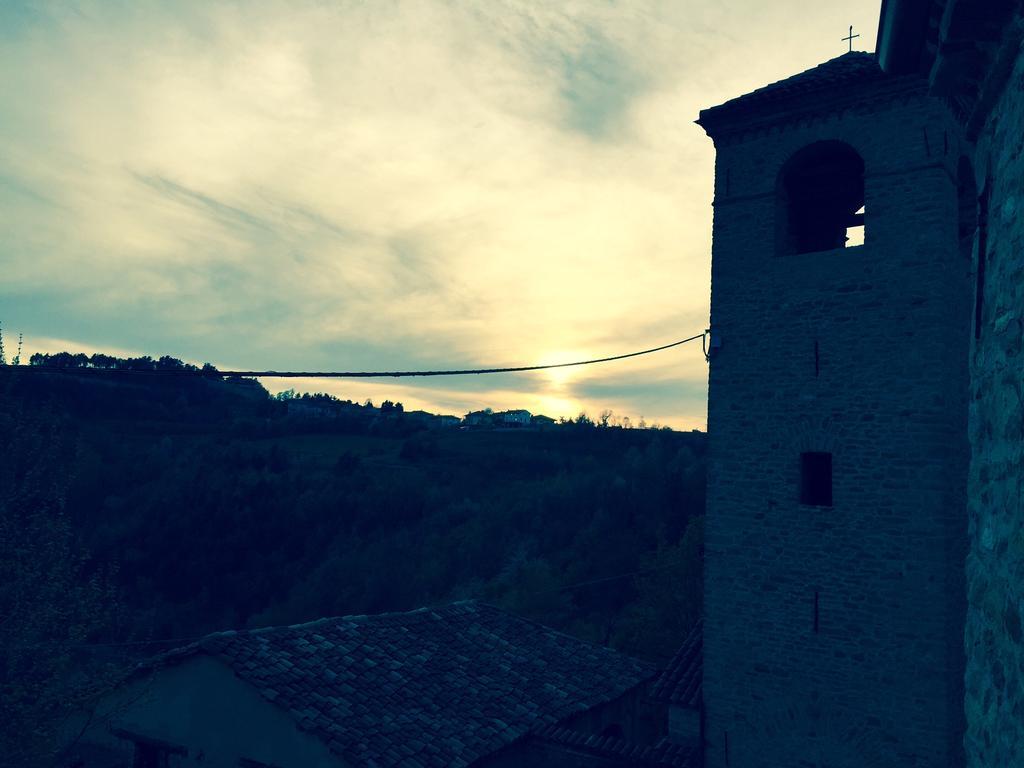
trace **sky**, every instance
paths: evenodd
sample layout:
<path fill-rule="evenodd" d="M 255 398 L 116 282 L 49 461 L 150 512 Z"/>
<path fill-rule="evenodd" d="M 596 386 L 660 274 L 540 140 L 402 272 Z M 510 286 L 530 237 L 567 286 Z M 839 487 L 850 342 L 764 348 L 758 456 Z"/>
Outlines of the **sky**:
<path fill-rule="evenodd" d="M 713 145 L 694 121 L 701 110 L 846 52 L 842 38 L 853 23 L 856 50 L 874 49 L 879 0 L 621 0 L 365 0 L 4 2 L 0 3 L 0 316 L 7 344 L 22 332 L 27 354 L 62 350 L 176 357 L 228 369 L 358 370 L 496 367 L 553 363 L 628 353 L 700 334 L 708 325 Z M 705 428 L 707 367 L 698 343 L 606 365 L 525 374 L 402 380 L 262 380 L 271 391 L 293 388 L 459 415 L 481 408 L 522 408 L 556 417 L 604 411 L 682 429 Z"/>

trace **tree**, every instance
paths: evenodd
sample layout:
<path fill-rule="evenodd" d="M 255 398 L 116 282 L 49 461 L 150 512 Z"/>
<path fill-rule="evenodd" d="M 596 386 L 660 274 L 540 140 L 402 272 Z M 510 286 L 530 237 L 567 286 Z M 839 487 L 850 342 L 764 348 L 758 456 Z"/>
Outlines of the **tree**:
<path fill-rule="evenodd" d="M 165 354 L 157 360 L 154 367 L 158 370 L 184 370 L 185 367 L 183 361 Z"/>
<path fill-rule="evenodd" d="M 54 354 L 34 353 L 30 358 L 30 365 L 50 366 L 61 368 L 81 368 L 88 367 L 89 363 L 89 357 L 82 353 L 73 354 L 68 352 L 59 352 Z"/>
<path fill-rule="evenodd" d="M 641 648 L 666 660 L 672 656 L 702 613 L 703 597 L 703 516 L 690 518 L 684 536 L 677 544 L 661 549 L 643 575 L 637 581 L 639 598 L 627 611 L 614 645 L 628 652 Z"/>
<path fill-rule="evenodd" d="M 11 365 L 16 366 L 20 365 L 23 342 L 23 335 L 19 333 L 17 351 L 10 363 Z M 0 366 L 7 366 L 7 361 L 4 343 L 2 324 L 0 326 Z"/>
<path fill-rule="evenodd" d="M 108 369 L 115 368 L 117 363 L 117 358 L 112 356 L 101 353 L 94 353 L 90 358 L 90 366 L 94 368 L 103 369 Z"/>
<path fill-rule="evenodd" d="M 52 761 L 64 722 L 87 705 L 105 674 L 83 667 L 75 647 L 108 625 L 115 604 L 109 578 L 92 564 L 80 547 L 64 511 L 64 496 L 74 455 L 73 445 L 59 419 L 47 411 L 28 412 L 7 393 L 0 405 L 0 658 L 0 751 L 6 764 L 26 766 L 45 765 Z"/>
<path fill-rule="evenodd" d="M 594 427 L 594 422 L 588 415 L 585 411 L 581 411 L 576 418 L 574 423 L 578 426 L 585 427 Z"/>

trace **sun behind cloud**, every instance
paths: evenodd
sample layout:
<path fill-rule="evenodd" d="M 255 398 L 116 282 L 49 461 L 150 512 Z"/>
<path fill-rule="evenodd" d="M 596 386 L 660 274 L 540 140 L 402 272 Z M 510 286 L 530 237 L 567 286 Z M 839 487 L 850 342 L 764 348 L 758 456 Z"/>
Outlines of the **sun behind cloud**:
<path fill-rule="evenodd" d="M 92 349 L 117 348 L 251 369 L 353 369 L 466 368 L 544 362 L 633 351 L 703 330 L 708 308 L 713 146 L 693 122 L 698 110 L 830 57 L 851 19 L 867 30 L 877 15 L 877 0 L 830 4 L 639 0 L 635 2 L 554 4 L 526 0 L 474 3 L 415 0 L 375 3 L 298 0 L 34 3 L 11 0 L 0 5 L 0 319 L 32 339 L 64 339 Z M 543 408 L 556 416 L 613 409 L 684 427 L 704 421 L 702 359 L 662 358 L 482 382 L 418 382 L 401 385 L 413 400 L 438 410 L 481 404 Z M 384 391 L 385 383 L 348 382 L 347 392 Z"/>

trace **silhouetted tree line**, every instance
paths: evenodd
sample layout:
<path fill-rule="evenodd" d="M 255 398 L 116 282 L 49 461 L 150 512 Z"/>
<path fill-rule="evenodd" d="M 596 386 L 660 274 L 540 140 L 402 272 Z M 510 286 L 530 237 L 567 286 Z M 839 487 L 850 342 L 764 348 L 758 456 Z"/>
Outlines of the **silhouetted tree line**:
<path fill-rule="evenodd" d="M 11 400 L 28 414 L 53 409 L 77 448 L 70 466 L 50 470 L 64 486 L 64 515 L 75 540 L 114 570 L 126 621 L 105 631 L 114 640 L 188 636 L 226 628 L 297 622 L 330 615 L 402 610 L 462 598 L 485 599 L 573 633 L 657 660 L 670 656 L 701 608 L 700 564 L 705 472 L 703 434 L 599 427 L 602 418 L 547 431 L 475 432 L 423 429 L 395 403 L 374 407 L 323 395 L 269 395 L 256 381 L 215 377 L 28 376 L 8 367 L 0 373 Z M 339 418 L 314 419 L 289 416 L 290 401 L 338 408 Z"/>
<path fill-rule="evenodd" d="M 93 369 L 143 371 L 201 371 L 217 375 L 218 371 L 211 363 L 206 363 L 201 367 L 186 363 L 176 358 L 166 355 L 157 359 L 147 356 L 128 358 L 121 358 L 100 353 L 89 355 L 82 353 L 57 352 L 52 354 L 34 353 L 29 360 L 31 366 L 42 366 L 65 369 Z"/>

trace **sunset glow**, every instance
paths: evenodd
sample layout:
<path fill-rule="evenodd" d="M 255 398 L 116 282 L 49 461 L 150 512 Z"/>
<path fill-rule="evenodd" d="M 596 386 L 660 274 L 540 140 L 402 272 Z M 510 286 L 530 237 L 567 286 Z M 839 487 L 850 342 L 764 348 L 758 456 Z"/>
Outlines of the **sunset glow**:
<path fill-rule="evenodd" d="M 394 3 L 4 3 L 0 13 L 0 228 L 4 266 L 0 315 L 6 330 L 25 334 L 27 352 L 66 349 L 128 350 L 247 369 L 409 369 L 524 365 L 629 352 L 700 333 L 707 325 L 713 145 L 693 121 L 700 110 L 843 52 L 840 37 L 852 20 L 871 42 L 878 4 L 734 3 L 584 3 L 565 6 L 519 1 L 487 4 L 412 0 Z M 515 377 L 310 383 L 350 399 L 395 397 L 431 410 L 460 413 L 479 407 L 539 409 L 555 417 L 606 410 L 682 427 L 703 426 L 706 368 L 700 349 L 693 345 L 634 361 Z M 268 379 L 271 390 L 293 386 Z"/>

